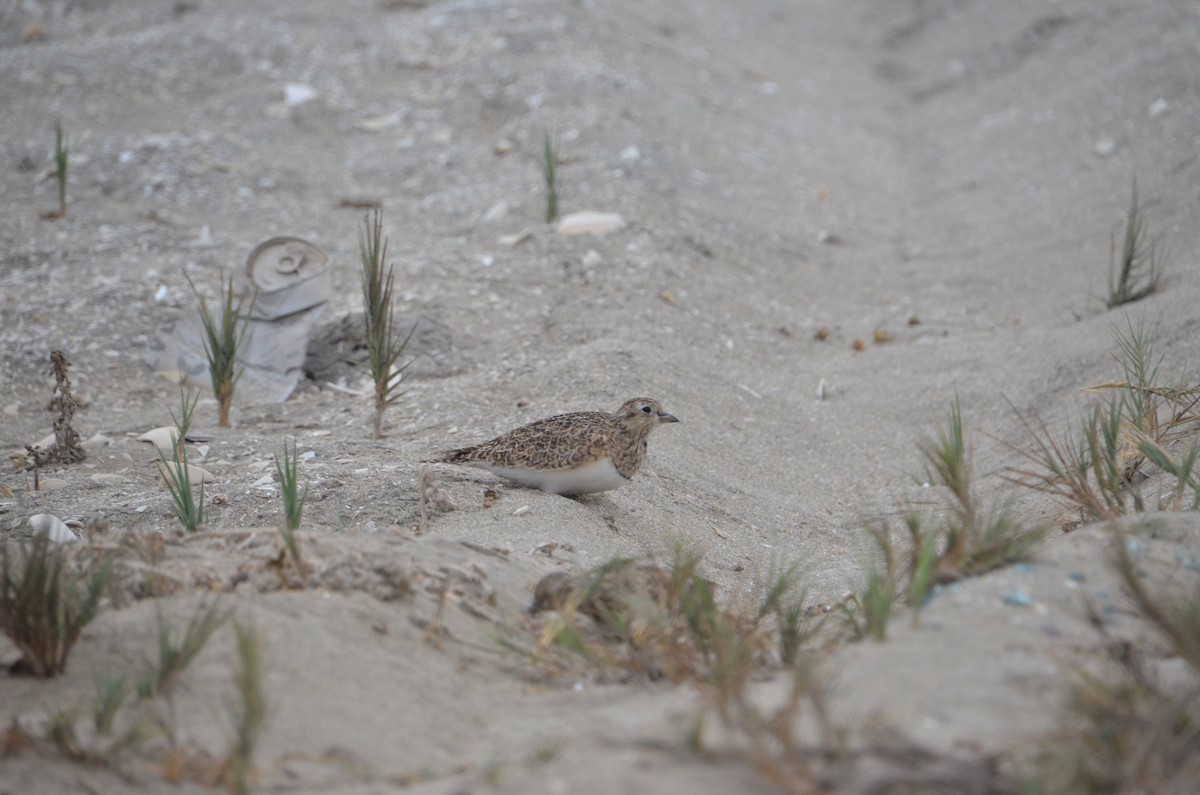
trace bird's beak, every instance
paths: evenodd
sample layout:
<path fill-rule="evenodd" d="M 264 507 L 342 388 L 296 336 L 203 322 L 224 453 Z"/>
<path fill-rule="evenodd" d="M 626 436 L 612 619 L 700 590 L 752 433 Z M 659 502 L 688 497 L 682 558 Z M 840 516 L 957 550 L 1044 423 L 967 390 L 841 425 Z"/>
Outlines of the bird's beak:
<path fill-rule="evenodd" d="M 681 421 L 678 418 L 670 414 L 662 412 L 658 412 L 658 423 L 676 423 Z"/>

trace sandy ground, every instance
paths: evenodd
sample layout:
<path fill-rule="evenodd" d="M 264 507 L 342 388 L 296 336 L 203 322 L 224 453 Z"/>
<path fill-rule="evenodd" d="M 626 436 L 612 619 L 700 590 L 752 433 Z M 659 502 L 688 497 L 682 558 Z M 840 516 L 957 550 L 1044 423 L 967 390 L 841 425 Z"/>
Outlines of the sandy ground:
<path fill-rule="evenodd" d="M 107 609 L 84 633 L 62 678 L 0 680 L 0 719 L 34 725 L 61 708 L 86 714 L 97 672 L 133 669 L 152 653 L 156 609 L 182 623 L 207 589 L 263 631 L 271 719 L 259 753 L 262 789 L 291 792 L 766 792 L 772 789 L 736 756 L 702 757 L 687 742 L 702 707 L 688 687 L 539 682 L 493 636 L 520 624 L 533 582 L 552 569 L 596 565 L 618 554 L 661 558 L 677 539 L 705 553 L 705 573 L 727 594 L 749 593 L 771 566 L 800 561 L 813 600 L 835 600 L 862 581 L 868 521 L 934 500 L 918 484 L 917 442 L 943 422 L 956 395 L 974 437 L 983 497 L 1010 500 L 1027 520 L 1056 515 L 1055 506 L 994 476 L 1016 460 L 1001 442 L 1023 438 L 1013 407 L 1059 426 L 1087 405 L 1079 388 L 1120 378 L 1112 330 L 1144 317 L 1157 325 L 1163 372 L 1196 383 L 1200 174 L 1200 10 L 1191 2 L 912 0 L 511 2 L 23 2 L 0 6 L 0 448 L 13 451 L 50 433 L 48 352 L 63 349 L 87 406 L 75 423 L 86 440 L 100 434 L 85 463 L 42 474 L 67 481 L 60 491 L 26 494 L 22 474 L 0 477 L 18 496 L 0 500 L 0 533 L 16 536 L 35 512 L 103 518 L 110 534 L 172 532 L 177 525 L 140 432 L 169 422 L 176 392 L 142 363 L 156 326 L 196 311 L 185 272 L 209 292 L 265 238 L 297 234 L 332 253 L 334 293 L 323 318 L 330 329 L 358 309 L 356 201 L 383 204 L 403 319 L 421 322 L 420 357 L 382 441 L 371 440 L 369 402 L 310 380 L 285 404 L 236 401 L 232 428 L 217 429 L 215 403 L 201 401 L 194 430 L 210 439 L 194 459 L 216 474 L 213 535 L 168 546 L 165 565 L 191 584 L 172 597 Z M 837 715 L 850 725 L 889 723 L 930 749 L 974 759 L 1033 747 L 1057 720 L 1066 662 L 1093 659 L 1103 643 L 1083 618 L 1084 598 L 1112 605 L 1115 627 L 1134 632 L 1105 560 L 1106 533 L 1095 527 L 1047 539 L 1036 563 L 965 582 L 934 599 L 917 628 L 901 615 L 887 644 L 849 644 L 831 655 Z M 414 537 L 420 459 L 558 412 L 603 409 L 650 394 L 683 421 L 655 432 L 648 467 L 625 489 L 576 501 L 502 485 L 497 503 L 483 507 L 486 473 L 443 468 L 440 481 L 460 510 L 434 516 L 428 534 Z M 279 501 L 262 481 L 287 436 L 296 436 L 310 493 L 303 537 L 315 559 L 344 563 L 342 586 L 266 594 L 236 571 L 270 558 Z M 1170 253 L 1167 289 L 1127 309 L 1103 311 L 1110 238 L 1122 221 L 1133 179 Z M 173 703 L 182 743 L 217 754 L 227 747 L 232 635 L 220 631 L 184 678 Z M 139 768 L 128 777 L 34 751 L 0 760 L 0 793 L 162 790 L 162 776 Z M 547 130 L 559 141 L 561 209 L 620 212 L 627 226 L 602 237 L 565 237 L 545 223 L 539 155 Z M 1195 518 L 1144 543 L 1166 579 L 1194 578 Z M 72 145 L 69 216 L 43 220 L 58 201 L 48 153 L 60 118 Z M 422 642 L 448 570 L 459 584 L 441 651 Z M 311 102 L 285 104 L 289 82 L 315 89 Z M 1024 608 L 1002 601 L 1018 589 L 1031 598 Z M 0 663 L 17 653 L 0 638 Z"/>

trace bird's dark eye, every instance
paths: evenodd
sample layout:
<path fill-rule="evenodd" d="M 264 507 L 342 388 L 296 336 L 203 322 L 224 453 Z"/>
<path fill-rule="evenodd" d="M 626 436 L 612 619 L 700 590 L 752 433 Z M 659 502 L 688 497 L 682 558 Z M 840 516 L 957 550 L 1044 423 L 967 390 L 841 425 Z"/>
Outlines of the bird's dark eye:
<path fill-rule="evenodd" d="M 648 414 L 652 412 L 651 406 L 645 405 L 641 409 L 643 413 L 647 413 Z"/>

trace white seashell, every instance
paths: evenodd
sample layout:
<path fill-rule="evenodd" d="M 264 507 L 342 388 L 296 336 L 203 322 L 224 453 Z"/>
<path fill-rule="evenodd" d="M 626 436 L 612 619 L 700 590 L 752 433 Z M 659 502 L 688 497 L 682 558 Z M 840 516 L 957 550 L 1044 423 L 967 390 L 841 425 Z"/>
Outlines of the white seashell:
<path fill-rule="evenodd" d="M 523 505 L 514 510 L 512 513 L 513 516 L 519 516 L 523 515 L 527 513 L 531 510 L 529 505 Z"/>
<path fill-rule="evenodd" d="M 251 488 L 258 489 L 265 488 L 274 491 L 276 486 L 273 474 L 265 474 L 253 483 L 251 484 Z"/>
<path fill-rule="evenodd" d="M 179 434 L 178 428 L 174 426 L 163 426 L 146 432 L 137 437 L 138 441 L 147 442 L 152 444 L 159 450 L 166 454 L 172 453 L 175 448 L 175 441 Z"/>
<path fill-rule="evenodd" d="M 556 228 L 559 233 L 567 236 L 586 234 L 601 236 L 624 226 L 625 222 L 621 215 L 614 213 L 591 211 L 581 211 L 564 216 L 559 222 Z"/>
<path fill-rule="evenodd" d="M 79 539 L 62 520 L 52 514 L 37 514 L 27 519 L 27 525 L 36 532 L 46 536 L 53 542 L 61 544 L 75 543 Z"/>
<path fill-rule="evenodd" d="M 187 476 L 192 484 L 207 483 L 211 482 L 215 479 L 212 473 L 202 468 L 192 464 L 183 464 L 186 466 Z M 159 472 L 164 480 L 168 478 L 168 470 L 173 477 L 180 474 L 177 463 L 171 462 L 164 462 L 160 460 L 157 463 Z"/>

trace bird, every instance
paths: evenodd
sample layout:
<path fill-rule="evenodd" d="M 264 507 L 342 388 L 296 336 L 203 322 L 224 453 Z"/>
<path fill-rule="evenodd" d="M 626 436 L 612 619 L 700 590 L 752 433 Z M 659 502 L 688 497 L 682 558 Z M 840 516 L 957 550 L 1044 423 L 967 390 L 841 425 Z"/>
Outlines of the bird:
<path fill-rule="evenodd" d="M 650 433 L 660 424 L 679 422 L 678 418 L 664 410 L 656 399 L 642 397 L 628 400 L 615 412 L 577 412 L 558 415 L 537 421 L 480 444 L 444 452 L 425 463 L 446 463 L 482 468 L 523 486 L 565 496 L 595 493 L 615 489 L 629 482 L 645 461 Z"/>

